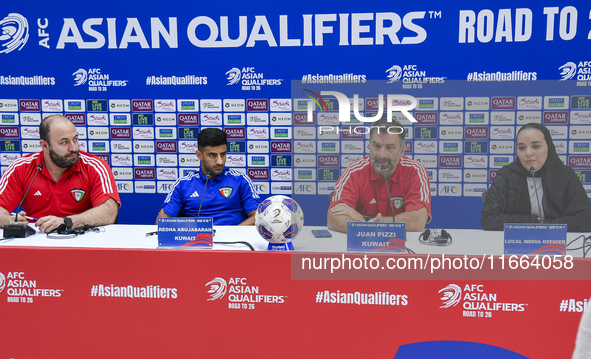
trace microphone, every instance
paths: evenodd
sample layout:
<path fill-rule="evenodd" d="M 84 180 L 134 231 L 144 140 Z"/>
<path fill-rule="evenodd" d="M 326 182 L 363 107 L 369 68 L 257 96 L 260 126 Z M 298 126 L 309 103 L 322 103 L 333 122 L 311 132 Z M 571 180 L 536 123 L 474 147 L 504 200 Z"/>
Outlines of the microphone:
<path fill-rule="evenodd" d="M 539 199 L 539 195 L 537 189 L 537 185 L 535 179 L 535 169 L 532 165 L 530 168 L 530 172 L 532 175 L 534 184 L 534 188 L 536 195 L 537 203 L 540 216 L 540 223 L 544 223 L 544 214 L 541 207 L 541 203 Z"/>
<path fill-rule="evenodd" d="M 381 171 L 383 175 L 385 182 L 387 190 L 388 197 L 388 201 L 390 205 L 392 213 L 392 218 L 393 216 L 392 222 L 395 222 L 395 217 L 394 208 L 392 204 L 391 199 L 388 183 L 386 177 L 386 168 L 383 164 L 381 167 Z"/>
<path fill-rule="evenodd" d="M 206 174 L 206 182 L 204 188 L 203 194 L 201 199 L 200 204 L 198 211 L 198 215 L 197 218 L 201 217 L 200 216 L 200 213 L 202 205 L 205 195 L 206 188 L 211 175 L 210 171 L 209 173 L 208 171 Z"/>
<path fill-rule="evenodd" d="M 43 164 L 38 164 L 37 171 L 27 190 L 20 203 L 17 207 L 15 211 L 15 221 L 13 225 L 4 225 L 4 238 L 24 238 L 29 236 L 35 234 L 36 231 L 28 225 L 24 225 L 18 224 L 18 213 L 23 203 L 37 176 L 43 169 Z"/>

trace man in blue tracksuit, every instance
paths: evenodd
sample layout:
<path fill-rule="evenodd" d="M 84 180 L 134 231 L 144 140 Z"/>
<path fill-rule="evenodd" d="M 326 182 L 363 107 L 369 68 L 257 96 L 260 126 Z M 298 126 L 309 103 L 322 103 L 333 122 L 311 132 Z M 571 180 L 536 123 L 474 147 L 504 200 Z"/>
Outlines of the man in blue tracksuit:
<path fill-rule="evenodd" d="M 201 163 L 201 169 L 178 179 L 167 196 L 157 217 L 213 217 L 213 225 L 254 225 L 254 214 L 261 200 L 256 192 L 250 179 L 244 174 L 233 169 L 225 169 L 227 149 L 227 133 L 217 128 L 208 128 L 201 131 L 198 136 L 198 148 L 196 154 Z"/>

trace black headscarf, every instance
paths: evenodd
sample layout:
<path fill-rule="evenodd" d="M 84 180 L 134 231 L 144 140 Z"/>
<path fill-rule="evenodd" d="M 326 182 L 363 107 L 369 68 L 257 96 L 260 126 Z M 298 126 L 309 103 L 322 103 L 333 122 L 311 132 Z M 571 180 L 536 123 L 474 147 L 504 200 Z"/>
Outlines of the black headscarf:
<path fill-rule="evenodd" d="M 533 123 L 528 123 L 519 130 L 518 134 L 525 129 L 538 129 L 543 133 L 548 149 L 547 158 L 541 169 L 535 172 L 535 177 L 542 179 L 543 195 L 542 203 L 545 218 L 554 223 L 564 223 L 565 218 L 573 216 L 583 219 L 580 212 L 585 211 L 586 221 L 591 221 L 590 209 L 591 205 L 581 183 L 572 169 L 564 164 L 558 156 L 549 131 L 544 125 Z M 532 212 L 527 180 L 531 175 L 529 168 L 525 169 L 518 158 L 507 167 L 519 175 L 518 186 L 516 193 L 516 213 L 528 214 Z M 569 230 L 577 230 L 578 223 L 569 223 Z"/>

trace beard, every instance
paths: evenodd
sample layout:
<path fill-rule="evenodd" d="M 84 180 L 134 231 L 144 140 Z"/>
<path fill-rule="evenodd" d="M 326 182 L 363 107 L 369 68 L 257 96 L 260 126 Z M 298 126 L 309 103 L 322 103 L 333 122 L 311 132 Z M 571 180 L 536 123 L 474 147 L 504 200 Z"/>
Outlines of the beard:
<path fill-rule="evenodd" d="M 382 172 L 382 166 L 386 167 L 385 168 L 385 172 L 387 173 L 394 169 L 396 165 L 391 159 L 374 157 L 376 158 L 372 158 L 372 164 L 374 168 L 377 172 Z M 387 164 L 377 164 L 378 160 L 384 162 L 382 161 L 387 161 Z"/>
<path fill-rule="evenodd" d="M 77 151 L 68 153 L 68 154 L 62 157 L 52 150 L 51 146 L 48 146 L 49 150 L 49 153 L 51 160 L 57 167 L 62 168 L 69 168 L 77 164 L 79 157 L 79 152 Z M 77 155 L 72 159 L 67 159 L 73 154 Z"/>

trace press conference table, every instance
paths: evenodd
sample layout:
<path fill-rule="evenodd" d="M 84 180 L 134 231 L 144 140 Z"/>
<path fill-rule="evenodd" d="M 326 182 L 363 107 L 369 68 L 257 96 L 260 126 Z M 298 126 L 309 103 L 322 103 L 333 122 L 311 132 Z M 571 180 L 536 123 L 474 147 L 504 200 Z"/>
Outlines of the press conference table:
<path fill-rule="evenodd" d="M 154 249 L 158 248 L 158 241 L 157 236 L 146 236 L 146 233 L 157 231 L 157 225 L 111 225 L 102 227 L 100 233 L 89 232 L 72 239 L 51 239 L 40 233 L 26 238 L 0 240 L 0 246 L 80 247 L 93 248 L 101 248 Z M 465 229 L 447 229 L 453 240 L 451 244 L 446 246 L 432 246 L 419 243 L 419 236 L 422 232 L 407 232 L 407 240 L 406 247 L 418 254 L 436 254 L 481 255 L 486 254 L 503 255 L 503 232 Z M 247 246 L 240 244 L 229 245 L 215 244 L 215 242 L 248 241 L 256 251 L 266 251 L 268 242 L 259 236 L 254 226 L 215 226 L 216 234 L 214 238 L 214 250 L 250 250 Z M 347 241 L 346 234 L 332 231 L 332 238 L 315 238 L 311 231 L 315 229 L 326 229 L 326 227 L 305 227 L 293 242 L 295 252 L 347 252 Z M 583 235 L 587 236 L 591 233 L 568 233 L 567 242 Z M 573 256 L 582 257 L 582 250 L 577 250 L 566 253 Z M 582 244 L 582 237 L 571 246 L 579 248 Z"/>
<path fill-rule="evenodd" d="M 460 273 L 452 269 L 435 273 L 419 268 L 412 271 L 385 270 L 386 280 L 377 272 L 362 270 L 360 278 L 351 271 L 333 279 L 309 269 L 305 278 L 296 276 L 301 257 L 367 256 L 371 254 L 346 252 L 346 234 L 332 232 L 333 238 L 313 238 L 311 230 L 323 227 L 306 227 L 294 241 L 295 252 L 266 252 L 267 242 L 258 235 L 254 227 L 217 226 L 214 241 L 248 241 L 257 251 L 252 252 L 243 244 L 214 244 L 214 249 L 158 249 L 158 237 L 145 235 L 158 229 L 155 225 L 112 225 L 71 239 L 51 239 L 42 234 L 0 241 L 0 337 L 5 338 L 0 346 L 0 358 L 193 358 L 197 357 L 220 358 L 232 357 L 281 358 L 456 358 L 470 357 L 487 358 L 569 358 L 574 346 L 574 340 L 582 310 L 591 294 L 591 259 L 575 258 L 572 271 L 534 270 L 502 270 L 498 267 Z M 444 255 L 486 259 L 482 255 L 503 255 L 503 232 L 447 229 L 453 238 L 452 245 L 440 247 L 419 244 L 417 232 L 408 232 L 406 246 L 418 254 L 390 253 L 374 254 L 379 258 L 422 259 Z M 569 241 L 580 234 L 568 233 Z M 568 253 L 581 257 L 581 250 Z"/>

